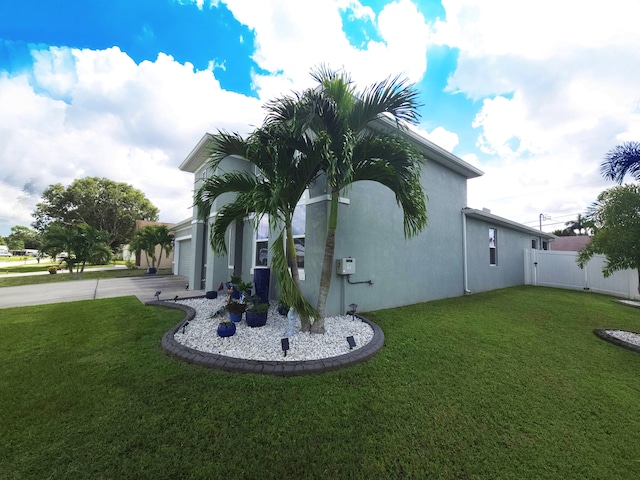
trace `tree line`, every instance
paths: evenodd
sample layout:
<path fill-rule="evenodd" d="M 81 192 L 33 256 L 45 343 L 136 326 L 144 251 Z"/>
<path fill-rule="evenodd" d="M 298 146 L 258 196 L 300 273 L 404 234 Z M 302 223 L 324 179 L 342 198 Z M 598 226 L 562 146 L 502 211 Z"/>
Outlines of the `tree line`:
<path fill-rule="evenodd" d="M 171 235 L 165 226 L 146 226 L 141 234 L 135 232 L 136 220 L 157 221 L 159 211 L 146 197 L 142 192 L 128 184 L 97 177 L 87 177 L 75 180 L 67 188 L 60 183 L 51 185 L 43 192 L 41 200 L 32 215 L 35 219 L 30 228 L 25 226 L 13 226 L 9 236 L 0 239 L 0 243 L 6 244 L 11 251 L 33 249 L 54 257 L 63 252 L 67 253 L 66 261 L 70 271 L 75 266 L 77 271 L 82 271 L 87 262 L 95 264 L 106 264 L 120 251 L 124 245 L 132 243 L 137 237 L 142 236 L 141 240 L 136 240 L 134 246 L 145 252 L 152 250 L 148 243 L 153 239 L 149 232 L 159 232 L 153 240 L 161 238 L 161 242 L 167 243 L 166 237 Z M 155 262 L 155 243 L 152 256 Z"/>

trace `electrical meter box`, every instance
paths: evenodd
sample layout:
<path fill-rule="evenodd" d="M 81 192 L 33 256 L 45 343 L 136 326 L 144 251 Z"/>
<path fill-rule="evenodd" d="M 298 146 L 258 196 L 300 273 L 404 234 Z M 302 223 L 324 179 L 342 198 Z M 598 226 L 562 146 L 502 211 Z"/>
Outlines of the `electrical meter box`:
<path fill-rule="evenodd" d="M 354 258 L 348 257 L 350 258 L 342 258 L 337 260 L 337 275 L 351 275 L 356 273 L 356 264 Z"/>

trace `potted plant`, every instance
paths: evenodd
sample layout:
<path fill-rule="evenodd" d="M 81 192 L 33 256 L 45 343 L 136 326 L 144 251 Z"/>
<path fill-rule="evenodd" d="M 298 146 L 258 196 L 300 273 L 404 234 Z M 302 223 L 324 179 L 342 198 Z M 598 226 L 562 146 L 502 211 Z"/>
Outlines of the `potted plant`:
<path fill-rule="evenodd" d="M 259 296 L 252 296 L 250 304 L 247 308 L 245 317 L 247 325 L 251 327 L 258 327 L 263 326 L 266 324 L 269 305 L 268 303 L 262 303 Z"/>
<path fill-rule="evenodd" d="M 49 275 L 50 274 L 56 274 L 58 269 L 57 268 L 56 266 L 52 266 L 48 268 Z"/>
<path fill-rule="evenodd" d="M 241 277 L 233 275 L 230 276 L 230 281 L 225 283 L 225 285 L 228 291 L 230 299 L 240 299 L 240 290 L 238 287 L 239 284 L 242 283 Z"/>
<path fill-rule="evenodd" d="M 233 322 L 240 322 L 242 318 L 242 314 L 247 310 L 247 304 L 241 303 L 232 300 L 227 303 L 225 308 L 229 313 L 230 320 Z"/>
<path fill-rule="evenodd" d="M 223 337 L 228 337 L 233 336 L 236 332 L 236 324 L 232 322 L 228 321 L 224 321 L 219 324 L 217 328 L 217 332 L 218 336 Z"/>

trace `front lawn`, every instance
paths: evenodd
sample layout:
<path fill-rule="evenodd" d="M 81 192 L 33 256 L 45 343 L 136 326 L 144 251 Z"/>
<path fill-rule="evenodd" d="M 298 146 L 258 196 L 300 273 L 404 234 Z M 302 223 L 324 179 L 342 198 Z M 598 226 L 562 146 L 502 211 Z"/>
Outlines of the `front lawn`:
<path fill-rule="evenodd" d="M 29 478 L 273 478 L 610 479 L 640 478 L 640 354 L 598 340 L 591 330 L 605 326 L 640 331 L 640 310 L 614 303 L 608 296 L 533 287 L 521 287 L 366 314 L 385 331 L 386 345 L 371 361 L 336 372 L 306 377 L 282 378 L 221 372 L 178 362 L 161 352 L 160 336 L 182 317 L 179 311 L 143 306 L 132 297 L 2 310 L 0 344 L 0 479 Z"/>

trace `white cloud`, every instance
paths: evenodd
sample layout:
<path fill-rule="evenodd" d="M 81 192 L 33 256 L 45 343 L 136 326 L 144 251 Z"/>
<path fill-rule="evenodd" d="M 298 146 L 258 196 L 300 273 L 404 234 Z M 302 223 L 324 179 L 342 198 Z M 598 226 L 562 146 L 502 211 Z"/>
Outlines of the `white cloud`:
<path fill-rule="evenodd" d="M 449 79 L 447 90 L 477 101 L 479 107 L 473 123 L 478 132 L 476 145 L 482 153 L 480 168 L 486 172 L 484 177 L 469 181 L 469 204 L 489 207 L 497 214 L 523 221 L 544 213 L 567 215 L 584 211 L 602 189 L 612 186 L 599 176 L 599 166 L 604 154 L 620 141 L 637 138 L 640 132 L 639 111 L 640 53 L 636 47 L 640 40 L 640 34 L 634 22 L 636 8 L 630 2 L 614 0 L 603 9 L 600 5 L 574 1 L 558 2 L 547 0 L 531 3 L 490 0 L 480 3 L 469 0 L 443 0 L 447 19 L 435 25 L 434 41 L 459 49 L 457 70 Z"/>
<path fill-rule="evenodd" d="M 162 221 L 176 222 L 188 217 L 191 203 L 192 178 L 190 174 L 178 172 L 178 166 L 205 132 L 219 128 L 247 133 L 251 123 L 259 124 L 264 116 L 260 101 L 221 89 L 211 70 L 195 71 L 191 64 L 181 65 L 163 53 L 153 62 L 142 62 L 139 66 L 117 48 L 101 51 L 53 48 L 33 53 L 37 63 L 31 81 L 26 75 L 16 76 L 0 75 L 0 156 L 6 159 L 0 179 L 2 198 L 17 200 L 0 202 L 0 221 L 5 227 L 1 234 L 7 234 L 10 225 L 30 225 L 32 212 L 42 190 L 52 183 L 70 184 L 76 177 L 97 176 L 128 183 L 141 190 L 159 208 Z M 28 196 L 20 189 L 30 181 L 39 194 Z"/>
<path fill-rule="evenodd" d="M 429 41 L 429 31 L 424 18 L 411 0 L 401 0 L 387 4 L 376 19 L 372 10 L 356 1 L 335 0 L 320 2 L 308 0 L 276 0 L 269 2 L 258 0 L 224 0 L 226 4 L 238 21 L 252 29 L 255 34 L 256 50 L 252 59 L 268 74 L 256 73 L 253 77 L 254 86 L 258 89 L 260 98 L 265 100 L 292 90 L 300 90 L 311 85 L 309 73 L 312 68 L 321 64 L 328 64 L 333 68 L 344 68 L 351 73 L 356 83 L 364 85 L 381 80 L 391 75 L 406 76 L 415 83 L 423 77 L 427 66 L 426 47 Z M 353 47 L 347 39 L 343 29 L 340 9 L 352 12 L 355 18 L 374 22 L 383 41 L 370 41 L 364 50 Z"/>

